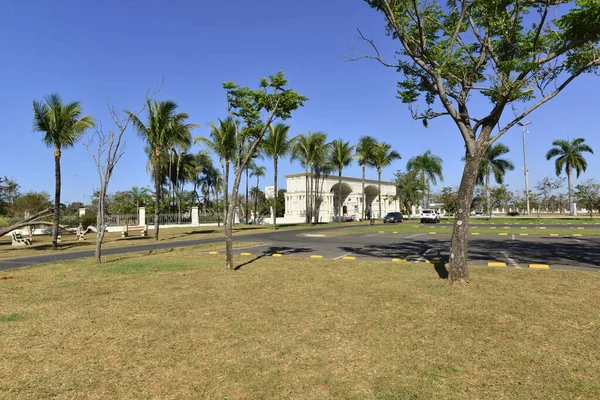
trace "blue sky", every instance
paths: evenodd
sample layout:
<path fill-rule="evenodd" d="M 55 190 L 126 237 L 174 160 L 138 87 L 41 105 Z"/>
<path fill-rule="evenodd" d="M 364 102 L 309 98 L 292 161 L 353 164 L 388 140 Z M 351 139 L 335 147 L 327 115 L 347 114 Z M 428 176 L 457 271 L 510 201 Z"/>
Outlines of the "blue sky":
<path fill-rule="evenodd" d="M 283 70 L 292 88 L 308 97 L 309 101 L 288 121 L 294 134 L 311 130 L 325 131 L 332 140 L 340 137 L 355 143 L 360 136 L 369 134 L 388 142 L 401 153 L 402 159 L 383 172 L 383 179 L 391 179 L 396 170 L 403 169 L 409 158 L 428 150 L 444 158 L 444 186 L 458 186 L 462 170 L 463 144 L 455 127 L 448 118 L 433 120 L 426 130 L 419 121 L 413 121 L 406 106 L 395 98 L 398 74 L 371 61 L 345 62 L 340 55 L 351 52 L 358 28 L 378 42 L 383 52 L 391 58 L 398 45 L 384 35 L 382 17 L 360 0 L 308 0 L 297 2 L 270 0 L 216 2 L 183 0 L 169 1 L 108 0 L 97 2 L 39 0 L 35 2 L 11 2 L 3 7 L 3 22 L 0 26 L 0 44 L 4 59 L 0 66 L 0 136 L 0 176 L 7 176 L 17 181 L 23 190 L 54 191 L 53 152 L 41 142 L 42 133 L 32 132 L 32 101 L 54 92 L 60 93 L 65 101 L 80 100 L 85 111 L 109 126 L 105 103 L 107 99 L 119 109 L 137 109 L 143 104 L 145 92 L 164 78 L 164 85 L 156 99 L 174 99 L 200 126 L 195 135 L 208 135 L 207 123 L 225 116 L 225 96 L 220 83 L 230 80 L 242 85 L 256 86 L 260 77 Z M 554 174 L 553 164 L 545 160 L 544 155 L 555 138 L 582 137 L 600 154 L 599 112 L 597 94 L 600 90 L 600 78 L 590 75 L 579 78 L 558 97 L 529 117 L 528 156 L 532 186 L 544 176 Z M 98 181 L 93 162 L 82 145 L 63 151 L 63 202 L 88 201 Z M 150 185 L 142 143 L 131 130 L 127 136 L 126 153 L 116 169 L 109 190 L 114 191 Z M 520 190 L 523 186 L 521 136 L 519 127 L 500 139 L 511 148 L 510 158 L 518 167 L 505 178 L 511 189 Z M 588 157 L 588 170 L 581 179 L 599 178 L 598 154 Z M 300 172 L 301 166 L 284 162 L 280 167 L 280 186 L 284 184 L 283 174 Z M 360 177 L 359 166 L 347 169 L 346 175 Z M 272 183 L 271 167 L 261 186 Z M 484 111 L 489 106 L 483 102 L 475 107 Z M 370 170 L 369 177 L 376 178 L 376 171 Z"/>

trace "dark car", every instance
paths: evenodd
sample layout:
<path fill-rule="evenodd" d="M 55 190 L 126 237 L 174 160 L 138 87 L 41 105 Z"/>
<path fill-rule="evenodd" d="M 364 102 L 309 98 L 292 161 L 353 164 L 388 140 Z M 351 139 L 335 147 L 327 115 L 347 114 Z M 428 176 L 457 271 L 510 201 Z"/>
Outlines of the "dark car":
<path fill-rule="evenodd" d="M 400 223 L 403 221 L 403 217 L 402 213 L 398 212 L 390 212 L 383 218 L 383 222 L 386 223 Z"/>

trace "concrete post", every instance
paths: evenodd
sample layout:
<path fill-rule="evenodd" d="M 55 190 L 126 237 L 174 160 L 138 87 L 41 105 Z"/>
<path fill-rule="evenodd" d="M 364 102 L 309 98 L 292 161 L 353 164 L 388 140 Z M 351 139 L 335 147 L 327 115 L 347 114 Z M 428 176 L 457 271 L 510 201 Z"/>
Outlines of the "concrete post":
<path fill-rule="evenodd" d="M 191 210 L 191 224 L 194 226 L 198 226 L 199 224 L 199 220 L 198 207 L 192 207 Z"/>
<path fill-rule="evenodd" d="M 138 225 L 142 226 L 146 225 L 146 214 L 145 207 L 139 207 L 138 216 Z"/>
<path fill-rule="evenodd" d="M 86 208 L 78 208 L 78 214 L 80 217 L 85 215 L 86 211 Z"/>

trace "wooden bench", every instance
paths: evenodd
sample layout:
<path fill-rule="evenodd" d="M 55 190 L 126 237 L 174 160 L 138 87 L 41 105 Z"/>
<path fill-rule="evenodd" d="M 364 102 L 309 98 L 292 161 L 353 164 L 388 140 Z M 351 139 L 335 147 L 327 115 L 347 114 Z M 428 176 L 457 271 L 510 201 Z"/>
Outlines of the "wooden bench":
<path fill-rule="evenodd" d="M 137 232 L 137 231 L 141 232 L 140 236 L 144 237 L 147 236 L 148 229 L 148 225 L 142 226 L 131 226 L 125 225 L 122 231 L 122 237 L 128 237 L 130 231 L 131 232 Z"/>
<path fill-rule="evenodd" d="M 32 243 L 32 239 L 23 237 L 21 233 L 16 232 L 12 232 L 11 237 L 12 235 L 12 246 L 24 246 L 31 245 Z"/>

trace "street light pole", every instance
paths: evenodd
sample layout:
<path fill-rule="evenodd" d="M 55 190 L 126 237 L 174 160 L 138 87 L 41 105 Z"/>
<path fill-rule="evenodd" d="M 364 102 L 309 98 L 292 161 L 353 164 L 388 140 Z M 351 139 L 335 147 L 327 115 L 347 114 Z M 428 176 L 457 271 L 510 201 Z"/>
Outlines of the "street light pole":
<path fill-rule="evenodd" d="M 526 133 L 529 133 L 524 126 L 531 124 L 531 122 L 524 123 L 520 122 L 518 123 L 522 128 L 522 133 L 523 153 L 523 157 L 524 167 L 523 167 L 525 182 L 525 187 L 526 203 L 527 215 L 530 215 L 530 202 L 528 171 L 529 172 L 527 165 L 526 150 Z"/>

